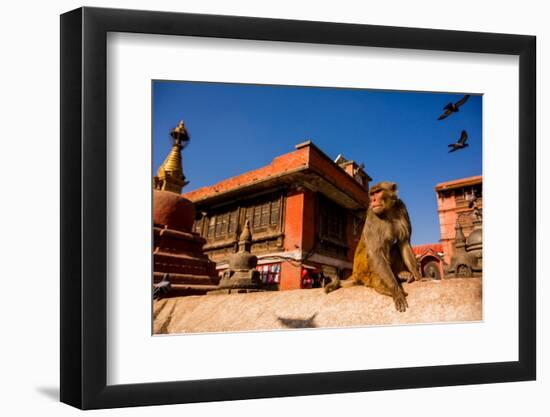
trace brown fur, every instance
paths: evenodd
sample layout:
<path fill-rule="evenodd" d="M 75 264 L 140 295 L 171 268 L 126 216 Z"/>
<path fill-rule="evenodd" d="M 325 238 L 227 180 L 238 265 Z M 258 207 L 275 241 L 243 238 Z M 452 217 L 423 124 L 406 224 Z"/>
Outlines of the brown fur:
<path fill-rule="evenodd" d="M 404 203 L 397 196 L 395 183 L 383 182 L 372 187 L 370 192 L 371 200 L 364 227 L 354 256 L 352 276 L 345 281 L 335 280 L 325 288 L 326 292 L 330 292 L 343 286 L 362 285 L 374 288 L 377 292 L 393 297 L 397 311 L 405 311 L 408 306 L 405 298 L 406 294 L 403 290 L 398 278 L 399 273 L 406 271 L 412 275 L 409 282 L 419 279 L 415 258 L 410 244 L 411 228 L 410 220 Z"/>

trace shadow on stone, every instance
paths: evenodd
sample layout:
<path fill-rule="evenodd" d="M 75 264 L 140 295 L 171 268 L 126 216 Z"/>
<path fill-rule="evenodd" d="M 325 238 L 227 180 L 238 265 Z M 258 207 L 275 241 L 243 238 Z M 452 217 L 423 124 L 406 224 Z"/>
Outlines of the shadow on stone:
<path fill-rule="evenodd" d="M 277 317 L 278 321 L 284 326 L 288 328 L 316 328 L 315 319 L 317 313 L 314 313 L 310 318 L 306 319 L 289 318 Z"/>

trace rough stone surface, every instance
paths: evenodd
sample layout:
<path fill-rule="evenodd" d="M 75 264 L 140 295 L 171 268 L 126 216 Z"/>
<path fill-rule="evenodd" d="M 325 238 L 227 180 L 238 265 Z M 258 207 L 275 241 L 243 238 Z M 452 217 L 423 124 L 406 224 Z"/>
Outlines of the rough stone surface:
<path fill-rule="evenodd" d="M 424 281 L 403 285 L 406 291 L 409 308 L 405 313 L 396 312 L 392 298 L 376 293 L 373 289 L 362 287 L 343 288 L 326 295 L 322 289 L 301 290 L 206 296 L 177 297 L 155 301 L 153 306 L 154 334 L 179 333 L 241 331 L 323 327 L 336 327 L 447 322 L 482 321 L 482 287 L 481 278 L 465 278 L 436 281 Z"/>

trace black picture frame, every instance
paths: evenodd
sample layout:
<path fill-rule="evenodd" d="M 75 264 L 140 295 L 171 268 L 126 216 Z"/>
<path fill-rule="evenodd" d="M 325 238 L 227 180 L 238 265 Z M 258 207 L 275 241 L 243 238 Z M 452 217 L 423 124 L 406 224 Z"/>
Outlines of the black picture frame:
<path fill-rule="evenodd" d="M 536 121 L 536 37 L 530 36 L 318 22 L 147 11 L 93 8 L 85 7 L 63 14 L 61 18 L 61 360 L 61 401 L 82 409 L 89 409 L 323 394 L 532 380 L 536 378 Z M 519 361 L 454 365 L 247 377 L 107 386 L 107 303 L 107 178 L 106 41 L 108 32 L 121 32 L 329 44 L 515 55 L 519 57 L 519 309 Z"/>

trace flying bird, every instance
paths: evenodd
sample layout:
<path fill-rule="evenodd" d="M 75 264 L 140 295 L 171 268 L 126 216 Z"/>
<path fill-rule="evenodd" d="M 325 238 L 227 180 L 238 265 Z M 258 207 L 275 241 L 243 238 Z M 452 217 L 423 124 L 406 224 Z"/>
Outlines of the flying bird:
<path fill-rule="evenodd" d="M 453 148 L 449 150 L 449 153 L 452 152 L 468 147 L 469 145 L 465 143 L 468 138 L 468 133 L 464 130 L 462 130 L 460 139 L 456 143 L 450 144 L 447 146 Z"/>
<path fill-rule="evenodd" d="M 437 120 L 441 120 L 447 117 L 453 113 L 458 112 L 460 107 L 469 99 L 470 95 L 468 94 L 464 95 L 462 99 L 461 99 L 455 103 L 448 103 L 444 108 L 444 112 L 443 114 L 439 116 Z"/>

